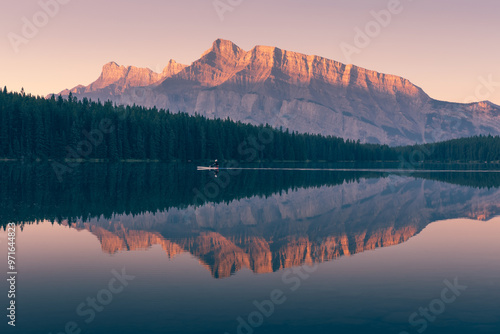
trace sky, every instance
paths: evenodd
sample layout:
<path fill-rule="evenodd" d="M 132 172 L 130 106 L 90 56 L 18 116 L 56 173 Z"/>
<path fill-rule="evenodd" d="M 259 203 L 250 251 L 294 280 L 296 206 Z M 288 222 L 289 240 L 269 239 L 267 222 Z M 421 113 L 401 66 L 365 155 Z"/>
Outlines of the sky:
<path fill-rule="evenodd" d="M 86 85 L 97 79 L 105 62 L 115 61 L 119 64 L 150 68 L 159 73 L 171 58 L 183 64 L 193 63 L 218 38 L 229 39 L 247 51 L 256 45 L 276 46 L 282 49 L 320 56 L 378 71 L 405 77 L 436 99 L 457 102 L 488 100 L 500 105 L 500 1 L 494 0 L 143 0 L 0 0 L 0 85 L 18 91 L 23 87 L 28 94 L 44 95 L 82 84 Z"/>

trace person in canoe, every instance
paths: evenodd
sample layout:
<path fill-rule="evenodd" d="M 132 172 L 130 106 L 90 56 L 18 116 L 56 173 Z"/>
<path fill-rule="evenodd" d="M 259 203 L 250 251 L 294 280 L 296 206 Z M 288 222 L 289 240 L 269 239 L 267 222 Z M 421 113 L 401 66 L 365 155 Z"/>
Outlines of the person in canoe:
<path fill-rule="evenodd" d="M 214 169 L 213 171 L 212 169 L 213 177 L 217 178 L 218 176 L 219 170 L 219 166 L 217 158 L 212 165 L 210 167 Z"/>

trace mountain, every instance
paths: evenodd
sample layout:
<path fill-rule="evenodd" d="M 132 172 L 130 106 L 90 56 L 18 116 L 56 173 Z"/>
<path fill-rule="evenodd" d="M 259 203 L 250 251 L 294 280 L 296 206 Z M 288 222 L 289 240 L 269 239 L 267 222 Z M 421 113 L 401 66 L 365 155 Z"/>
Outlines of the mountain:
<path fill-rule="evenodd" d="M 170 60 L 168 65 L 163 69 L 162 73 L 157 73 L 147 68 L 139 68 L 132 66 L 120 66 L 114 62 L 110 62 L 104 65 L 100 77 L 94 82 L 87 86 L 79 85 L 70 90 L 65 90 L 60 93 L 62 95 L 69 95 L 70 92 L 77 96 L 82 96 L 95 97 L 105 99 L 122 94 L 128 89 L 132 87 L 153 86 L 158 84 L 163 80 L 176 74 L 186 67 L 186 65 L 178 64 L 174 60 Z"/>
<path fill-rule="evenodd" d="M 258 46 L 249 51 L 243 50 L 230 41 L 218 39 L 201 57 L 189 66 L 168 64 L 172 69 L 159 74 L 146 69 L 128 68 L 112 63 L 105 65 L 98 80 L 86 87 L 78 86 L 71 90 L 75 96 L 105 100 L 109 99 L 119 104 L 134 104 L 199 114 L 217 118 L 228 118 L 253 124 L 267 124 L 296 131 L 331 135 L 373 143 L 397 145 L 431 142 L 482 134 L 500 135 L 500 106 L 487 102 L 464 104 L 439 101 L 431 98 L 423 90 L 402 77 L 377 72 L 319 57 L 282 50 L 276 47 Z M 67 90 L 60 93 L 68 94 Z"/>
<path fill-rule="evenodd" d="M 440 220 L 466 217 L 474 219 L 487 220 L 500 214 L 500 189 L 479 189 L 408 177 L 393 176 L 375 179 L 369 178 L 333 186 L 324 186 L 307 189 L 301 188 L 268 196 L 258 196 L 222 203 L 210 203 L 197 207 L 178 208 L 135 215 L 129 214 L 114 214 L 108 218 L 101 216 L 85 219 L 77 219 L 71 226 L 77 229 L 89 231 L 99 239 L 103 251 L 110 254 L 122 251 L 146 249 L 154 245 L 160 245 L 169 258 L 186 251 L 194 256 L 217 278 L 228 277 L 243 268 L 248 268 L 257 273 L 267 273 L 304 264 L 320 263 L 378 248 L 401 244 L 418 234 L 431 223 Z"/>

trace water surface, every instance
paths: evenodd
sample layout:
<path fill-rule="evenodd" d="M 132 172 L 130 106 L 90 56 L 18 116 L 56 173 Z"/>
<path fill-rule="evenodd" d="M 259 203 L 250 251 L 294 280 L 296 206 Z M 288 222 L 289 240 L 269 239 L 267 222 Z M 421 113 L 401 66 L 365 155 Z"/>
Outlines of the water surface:
<path fill-rule="evenodd" d="M 79 166 L 60 183 L 48 165 L 1 164 L 0 223 L 16 222 L 17 226 L 18 258 L 18 316 L 16 330 L 2 325 L 8 333 L 60 333 L 70 321 L 84 333 L 368 333 L 496 333 L 500 327 L 500 246 L 496 239 L 500 233 L 500 185 L 498 173 L 396 173 L 374 172 L 243 171 L 226 175 L 196 172 L 195 166 L 151 164 L 92 164 Z M 117 273 L 126 273 L 130 279 L 119 293 L 106 293 Z M 450 289 L 444 296 L 455 300 L 443 303 L 443 292 L 451 283 L 462 287 L 455 296 Z M 87 300 L 99 297 L 107 303 L 92 312 Z M 6 252 L 6 232 L 1 231 L 0 238 L 1 253 Z M 428 319 L 419 311 L 431 307 Z M 0 289 L 8 291 L 4 280 Z"/>

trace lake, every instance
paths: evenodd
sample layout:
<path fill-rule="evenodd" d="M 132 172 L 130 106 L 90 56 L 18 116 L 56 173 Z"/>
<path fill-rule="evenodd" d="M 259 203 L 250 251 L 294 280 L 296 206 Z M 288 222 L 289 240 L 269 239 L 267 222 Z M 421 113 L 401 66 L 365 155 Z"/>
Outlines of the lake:
<path fill-rule="evenodd" d="M 46 164 L 0 163 L 0 222 L 4 228 L 0 233 L 0 242 L 3 272 L 7 272 L 8 223 L 16 223 L 16 328 L 7 325 L 8 318 L 3 315 L 2 333 L 93 333 L 231 333 L 499 333 L 500 322 L 500 173 L 484 171 L 420 172 L 377 171 L 221 170 L 217 175 L 209 171 L 198 172 L 193 164 L 77 164 L 62 179 Z M 8 305 L 9 283 L 4 279 L 0 284 L 4 307 Z"/>

